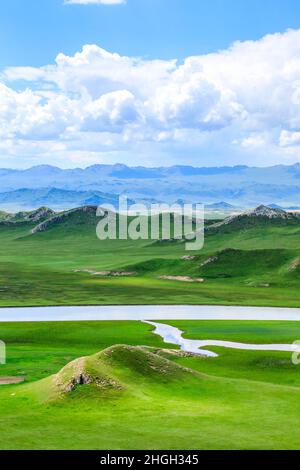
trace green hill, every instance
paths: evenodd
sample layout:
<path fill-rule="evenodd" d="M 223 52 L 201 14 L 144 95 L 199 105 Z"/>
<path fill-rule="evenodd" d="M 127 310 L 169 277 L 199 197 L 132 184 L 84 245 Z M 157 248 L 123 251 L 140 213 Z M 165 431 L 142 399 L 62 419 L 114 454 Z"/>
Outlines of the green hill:
<path fill-rule="evenodd" d="M 143 348 L 123 345 L 114 345 L 99 353 L 75 360 L 54 375 L 36 382 L 0 387 L 0 411 L 3 427 L 1 446 L 2 450 L 23 449 L 59 449 L 63 450 L 78 449 L 145 449 L 187 449 L 298 449 L 300 433 L 298 425 L 300 408 L 300 392 L 297 372 L 291 363 L 289 353 L 279 353 L 223 351 L 219 348 L 219 357 L 210 360 L 199 357 L 180 358 L 166 353 L 168 360 Z M 283 329 L 274 322 L 262 325 L 249 321 L 244 336 L 252 341 L 256 332 L 261 337 L 268 331 L 277 339 Z M 39 364 L 33 354 L 42 350 L 44 355 L 47 345 L 39 341 L 39 325 L 31 326 L 30 330 L 35 340 L 30 346 L 32 355 L 31 370 L 37 370 Z M 218 322 L 216 326 L 207 321 L 204 326 L 213 335 L 214 329 L 233 330 L 243 336 L 243 330 L 240 324 L 236 327 L 234 322 Z M 287 333 L 290 338 L 297 337 L 292 324 L 287 324 Z M 7 325 L 19 335 L 20 325 Z M 68 329 L 74 332 L 74 327 L 80 335 L 80 326 L 72 324 Z M 122 331 L 125 340 L 127 328 L 131 322 L 127 322 Z M 54 361 L 50 367 L 58 367 Z M 66 347 L 71 348 L 68 341 Z"/>
<path fill-rule="evenodd" d="M 186 252 L 184 241 L 123 240 L 119 239 L 98 240 L 95 230 L 101 217 L 97 217 L 96 206 L 88 206 L 54 215 L 37 224 L 30 221 L 18 224 L 0 224 L 1 253 L 0 258 L 0 306 L 33 305 L 128 304 L 160 303 L 173 304 L 187 303 L 192 304 L 232 304 L 300 306 L 299 272 L 300 258 L 300 218 L 296 215 L 262 206 L 251 213 L 227 219 L 221 223 L 208 222 L 205 234 L 205 242 L 203 250 Z M 129 277 L 120 273 L 132 273 Z M 121 217 L 117 215 L 117 226 Z"/>
<path fill-rule="evenodd" d="M 287 212 L 281 209 L 272 208 L 267 206 L 261 205 L 256 208 L 256 209 L 226 218 L 223 221 L 212 224 L 207 228 L 207 232 L 216 233 L 230 233 L 241 230 L 247 230 L 254 227 L 261 227 L 276 226 L 283 227 L 295 225 L 299 227 L 300 221 L 299 213 Z"/>
<path fill-rule="evenodd" d="M 95 227 L 97 223 L 97 206 L 86 206 L 74 209 L 66 211 L 53 215 L 34 227 L 30 233 L 35 234 L 41 232 L 45 232 L 52 229 L 57 228 L 62 228 L 68 231 L 71 231 L 81 226 L 87 227 L 91 226 Z"/>
<path fill-rule="evenodd" d="M 66 398 L 68 394 L 76 393 L 80 388 L 81 396 L 86 392 L 90 398 L 93 392 L 96 397 L 107 396 L 111 393 L 127 393 L 135 395 L 139 393 L 144 389 L 160 386 L 166 386 L 175 381 L 183 381 L 187 383 L 201 375 L 158 354 L 151 352 L 149 348 L 125 345 L 114 345 L 94 355 L 76 359 L 68 364 L 56 374 L 48 378 L 32 383 L 24 388 L 45 401 L 51 401 Z"/>
<path fill-rule="evenodd" d="M 0 225 L 6 225 L 29 224 L 36 224 L 46 220 L 54 216 L 56 212 L 46 207 L 41 207 L 31 211 L 23 211 L 13 214 L 5 212 L 0 211 Z"/>
<path fill-rule="evenodd" d="M 184 256 L 179 259 L 154 259 L 137 264 L 128 266 L 127 270 L 136 272 L 141 275 L 154 276 L 163 275 L 161 274 L 180 276 L 203 277 L 208 279 L 227 278 L 247 278 L 249 277 L 258 278 L 262 276 L 270 276 L 272 280 L 287 275 L 291 278 L 299 275 L 299 260 L 297 251 L 282 249 L 242 250 L 238 249 L 226 248 L 226 249 L 207 254 Z"/>

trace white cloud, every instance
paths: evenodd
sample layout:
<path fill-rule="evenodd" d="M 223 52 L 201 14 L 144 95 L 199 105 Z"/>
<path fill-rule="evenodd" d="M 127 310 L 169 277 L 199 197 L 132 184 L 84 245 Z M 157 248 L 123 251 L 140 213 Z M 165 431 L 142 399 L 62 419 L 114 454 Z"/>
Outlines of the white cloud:
<path fill-rule="evenodd" d="M 266 143 L 266 141 L 265 136 L 258 134 L 252 134 L 247 137 L 243 139 L 239 142 L 240 141 L 235 141 L 235 143 L 240 145 L 245 148 L 257 148 L 261 147 L 261 148 L 265 147 Z"/>
<path fill-rule="evenodd" d="M 126 3 L 128 1 L 126 0 L 65 0 L 65 2 L 63 3 L 70 4 L 79 4 L 83 5 L 92 4 L 100 4 L 109 5 Z"/>
<path fill-rule="evenodd" d="M 121 132 L 127 124 L 134 123 L 138 118 L 138 113 L 134 95 L 130 92 L 126 90 L 120 90 L 102 95 L 99 99 L 88 102 L 85 108 L 85 113 L 83 125 L 82 127 L 88 131 L 94 130 L 95 131 L 102 131 L 107 130 Z"/>
<path fill-rule="evenodd" d="M 25 67 L 7 68 L 0 76 L 0 137 L 12 153 L 15 144 L 20 152 L 19 142 L 36 144 L 38 149 L 44 140 L 57 148 L 63 143 L 66 152 L 84 151 L 94 156 L 96 143 L 105 150 L 137 152 L 137 146 L 151 143 L 154 149 L 168 148 L 173 152 L 181 152 L 185 145 L 193 155 L 207 153 L 213 149 L 221 155 L 240 151 L 240 158 L 253 158 L 260 153 L 271 159 L 276 155 L 296 158 L 296 150 L 300 145 L 300 30 L 290 30 L 283 34 L 269 35 L 258 41 L 237 42 L 228 49 L 211 54 L 189 57 L 182 63 L 172 60 L 148 60 L 111 53 L 95 45 L 86 45 L 72 57 L 59 53 L 54 64 L 39 68 Z M 91 135 L 95 136 L 91 145 Z"/>
<path fill-rule="evenodd" d="M 288 147 L 300 145 L 300 131 L 293 132 L 285 130 L 282 130 L 280 134 L 280 145 L 283 147 Z"/>

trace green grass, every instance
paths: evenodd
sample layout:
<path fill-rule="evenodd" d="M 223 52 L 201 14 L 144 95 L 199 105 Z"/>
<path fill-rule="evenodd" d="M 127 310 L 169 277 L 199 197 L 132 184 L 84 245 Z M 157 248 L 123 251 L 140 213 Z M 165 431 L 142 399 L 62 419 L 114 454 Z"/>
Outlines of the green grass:
<path fill-rule="evenodd" d="M 24 371 L 27 376 L 26 384 L 0 387 L 0 449 L 233 449 L 299 449 L 300 386 L 299 367 L 291 365 L 290 354 L 249 351 L 236 351 L 218 348 L 221 357 L 208 359 L 198 358 L 175 358 L 167 354 L 162 355 L 182 366 L 192 369 L 194 373 L 180 371 L 159 358 L 152 360 L 152 354 L 121 347 L 112 347 L 106 355 L 96 353 L 115 344 L 145 345 L 157 348 L 166 347 L 157 336 L 151 333 L 151 326 L 136 322 L 69 322 L 71 323 L 0 324 L 0 337 L 8 343 L 8 364 L 0 368 L 1 375 L 17 375 Z M 189 337 L 236 340 L 251 342 L 291 342 L 299 337 L 300 324 L 293 322 L 258 322 L 182 321 L 173 323 L 185 330 Z M 73 359 L 89 355 L 86 370 L 95 377 L 112 378 L 122 386 L 98 388 L 94 384 L 77 386 L 74 391 L 54 397 L 50 392 L 53 379 L 48 377 L 57 373 Z"/>
<path fill-rule="evenodd" d="M 54 226 L 46 232 L 30 235 L 31 224 L 12 226 L 0 225 L 0 306 L 51 305 L 146 304 L 225 304 L 285 306 L 296 307 L 300 306 L 300 244 L 299 239 L 300 227 L 294 224 L 281 226 L 275 224 L 251 226 L 244 230 L 207 234 L 204 249 L 199 252 L 186 252 L 183 243 L 157 243 L 146 240 L 113 240 L 99 241 L 95 233 L 96 219 L 81 219 Z M 130 269 L 137 272 L 136 276 L 129 278 L 103 278 L 79 271 L 85 269 L 98 271 Z M 159 279 L 161 275 L 182 275 L 205 278 L 204 284 L 190 284 Z M 193 261 L 184 261 L 180 258 L 186 254 L 196 255 Z M 218 259 L 212 263 L 204 264 L 212 255 Z"/>
<path fill-rule="evenodd" d="M 292 449 L 299 449 L 300 382 L 299 367 L 292 365 L 290 354 L 283 352 L 241 351 L 222 348 L 212 348 L 220 355 L 216 358 L 178 357 L 163 353 L 163 357 L 174 361 L 171 365 L 138 349 L 114 348 L 116 344 L 162 348 L 172 347 L 153 334 L 151 326 L 137 322 L 106 322 L 0 323 L 0 337 L 7 345 L 7 364 L 0 367 L 0 376 L 26 376 L 25 384 L 0 386 L 0 449 L 7 449 Z M 45 232 L 30 236 L 31 225 L 0 226 L 0 306 L 110 304 L 214 304 L 300 307 L 299 265 L 300 255 L 299 226 L 295 224 L 258 224 L 207 234 L 205 248 L 198 253 L 186 253 L 182 243 L 154 243 L 147 241 L 97 240 L 95 233 L 96 220 L 84 216 L 55 226 Z M 169 323 L 181 328 L 190 339 L 215 339 L 256 343 L 290 343 L 300 339 L 300 323 L 294 322 L 203 321 L 175 321 Z M 76 387 L 72 392 L 53 398 L 53 377 L 70 362 L 87 355 L 87 369 L 90 374 L 118 382 L 120 387 L 99 388 L 93 383 Z M 128 278 L 103 278 L 75 270 L 104 270 L 134 269 L 138 275 Z M 169 281 L 158 279 L 163 274 L 205 278 L 204 284 Z M 112 346 L 117 353 L 108 357 L 99 352 Z M 195 371 L 179 374 L 177 364 Z M 185 254 L 196 255 L 193 260 L 185 261 L 181 259 Z M 205 263 L 211 257 L 216 258 L 210 263 Z"/>
<path fill-rule="evenodd" d="M 213 359 L 191 358 L 179 359 L 180 363 L 207 373 L 223 377 L 240 378 L 300 387 L 300 379 L 299 368 L 292 364 L 291 353 L 285 352 L 244 351 L 217 347 L 209 347 L 208 349 L 217 353 L 218 357 Z M 300 323 L 287 321 L 244 321 L 168 321 L 167 323 L 180 329 L 184 332 L 184 337 L 191 339 L 204 340 L 222 340 L 255 344 L 290 344 L 300 340 Z"/>
<path fill-rule="evenodd" d="M 164 346 L 162 341 L 156 336 L 151 333 L 151 326 L 138 322 L 116 321 L 88 322 L 52 322 L 30 323 L 0 323 L 0 339 L 6 343 L 7 349 L 7 364 L 1 367 L 0 372 L 1 376 L 10 375 L 25 375 L 28 381 L 32 381 L 44 378 L 56 372 L 67 363 L 80 356 L 90 355 L 117 343 L 124 343 L 134 345 Z"/>
<path fill-rule="evenodd" d="M 286 321 L 258 321 L 238 320 L 234 321 L 224 320 L 216 320 L 212 321 L 204 320 L 168 320 L 167 323 L 178 328 L 184 332 L 184 337 L 191 339 L 204 340 L 210 339 L 255 344 L 273 344 L 275 343 L 288 344 L 300 339 L 300 322 Z"/>
<path fill-rule="evenodd" d="M 146 449 L 298 449 L 300 436 L 298 423 L 300 409 L 298 389 L 237 380 L 210 378 L 201 378 L 196 382 L 184 384 L 176 382 L 166 387 L 152 389 L 148 382 L 146 390 L 140 386 L 139 379 L 135 376 L 136 392 L 139 398 L 129 395 L 97 395 L 94 389 L 80 389 L 62 402 L 47 405 L 38 403 L 32 396 L 20 393 L 20 389 L 11 388 L 10 392 L 17 395 L 9 396 L 1 394 L 0 412 L 7 419 L 1 420 L 1 448 L 8 449 Z"/>

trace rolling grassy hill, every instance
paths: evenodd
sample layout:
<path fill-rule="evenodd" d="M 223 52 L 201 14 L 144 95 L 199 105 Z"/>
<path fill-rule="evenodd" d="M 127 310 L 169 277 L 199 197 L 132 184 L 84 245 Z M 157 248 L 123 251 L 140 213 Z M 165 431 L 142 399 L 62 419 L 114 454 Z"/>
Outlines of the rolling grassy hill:
<path fill-rule="evenodd" d="M 151 326 L 135 322 L 72 322 L 44 324 L 0 324 L 0 336 L 8 340 L 10 364 L 4 365 L 3 374 L 26 373 L 26 384 L 0 386 L 1 449 L 144 449 L 146 444 L 147 449 L 298 449 L 300 436 L 298 423 L 300 388 L 298 369 L 292 364 L 288 353 L 219 350 L 219 358 L 183 357 L 161 349 L 162 341 L 150 332 Z M 201 328 L 198 322 L 175 322 L 183 327 L 190 337 L 200 337 L 199 332 L 205 337 L 214 333 L 228 339 L 233 336 L 250 342 L 260 340 L 265 334 L 273 342 L 283 339 L 292 341 L 299 336 L 299 324 L 291 322 L 237 322 L 204 322 Z M 20 354 L 19 370 L 16 361 L 17 350 Z M 49 359 L 45 356 L 49 348 L 53 351 Z M 115 345 L 114 340 L 121 340 L 124 344 Z"/>
<path fill-rule="evenodd" d="M 186 253 L 183 241 L 119 240 L 99 240 L 96 235 L 96 228 L 99 218 L 96 214 L 96 209 L 91 206 L 54 215 L 39 224 L 27 218 L 20 223 L 0 223 L 0 305 L 45 305 L 88 304 L 199 303 L 300 306 L 300 276 L 300 217 L 291 215 L 285 216 L 283 211 L 272 209 L 272 217 L 254 214 L 233 218 L 225 223 L 208 222 L 203 251 Z M 195 279 L 202 278 L 203 283 L 175 281 L 166 277 L 185 276 Z M 130 272 L 131 276 L 99 275 L 103 272 L 117 273 Z"/>
<path fill-rule="evenodd" d="M 299 449 L 300 382 L 298 368 L 292 364 L 290 354 L 285 352 L 243 351 L 212 348 L 220 355 L 215 358 L 183 357 L 153 333 L 150 325 L 132 321 L 106 322 L 0 323 L 0 338 L 7 344 L 8 362 L 1 367 L 1 376 L 25 376 L 25 384 L 0 386 L 0 429 L 1 449 L 144 449 L 146 444 L 148 449 Z M 300 218 L 282 216 L 281 212 L 271 218 L 254 214 L 232 219 L 219 225 L 209 221 L 204 249 L 198 252 L 185 252 L 184 243 L 175 241 L 156 242 L 145 240 L 97 240 L 95 230 L 98 219 L 94 209 L 67 212 L 59 218 L 52 214 L 46 221 L 20 216 L 17 221 L 0 223 L 0 305 L 109 304 L 167 303 L 172 304 L 190 303 L 300 306 Z M 291 343 L 299 338 L 300 322 L 198 321 L 174 321 L 169 323 L 180 328 L 187 337 L 195 339 L 216 339 L 254 343 Z M 185 276 L 192 280 L 202 277 L 203 283 L 172 281 L 165 276 Z M 113 276 L 117 273 L 132 272 L 130 276 Z M 34 230 L 41 222 L 42 230 Z"/>
<path fill-rule="evenodd" d="M 40 381 L 35 382 L 26 388 L 31 392 L 36 393 L 37 397 L 44 402 L 55 401 L 67 399 L 68 395 L 78 391 L 79 387 L 85 384 L 88 392 L 98 398 L 104 396 L 131 395 L 137 398 L 143 389 L 164 387 L 169 386 L 174 382 L 184 382 L 183 389 L 189 383 L 191 385 L 197 374 L 193 373 L 192 369 L 185 368 L 169 360 L 142 347 L 125 345 L 114 345 L 94 355 L 78 358 L 68 364 L 56 374 Z"/>

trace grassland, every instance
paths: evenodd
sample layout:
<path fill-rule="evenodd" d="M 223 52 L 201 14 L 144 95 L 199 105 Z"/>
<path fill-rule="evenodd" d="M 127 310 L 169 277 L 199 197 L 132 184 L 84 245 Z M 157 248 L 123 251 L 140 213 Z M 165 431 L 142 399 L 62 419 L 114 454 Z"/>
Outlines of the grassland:
<path fill-rule="evenodd" d="M 246 379 L 277 384 L 300 387 L 300 381 L 299 368 L 292 364 L 290 353 L 278 352 L 251 351 L 235 350 L 216 347 L 211 347 L 207 348 L 217 353 L 218 357 L 210 360 L 195 358 L 189 358 L 179 359 L 180 363 L 209 374 L 225 377 Z M 167 321 L 168 324 L 176 327 L 185 332 L 183 336 L 190 339 L 205 340 L 209 339 L 256 344 L 289 344 L 300 340 L 300 323 L 285 321 L 231 321 Z"/>
<path fill-rule="evenodd" d="M 6 365 L 1 367 L 0 372 L 2 376 L 19 375 L 26 376 L 28 381 L 34 381 L 48 376 L 56 372 L 65 365 L 78 357 L 93 354 L 114 344 L 126 343 L 132 345 L 147 345 L 160 348 L 163 344 L 157 336 L 152 334 L 150 326 L 139 322 L 115 321 L 96 322 L 52 322 L 30 323 L 0 323 L 0 337 L 7 345 L 8 360 Z"/>
<path fill-rule="evenodd" d="M 199 252 L 186 252 L 184 243 L 156 242 L 145 240 L 98 240 L 95 229 L 97 220 L 86 215 L 80 219 L 66 221 L 43 232 L 31 235 L 30 230 L 34 227 L 28 223 L 13 225 L 0 225 L 0 306 L 110 304 L 225 304 L 285 306 L 296 307 L 300 306 L 300 265 L 300 224 L 264 223 L 242 228 L 238 226 L 234 229 L 207 233 L 204 249 Z M 90 274 L 84 270 L 100 271 L 109 270 L 129 270 L 137 274 L 131 277 L 103 277 Z M 203 283 L 187 283 L 159 279 L 164 275 L 187 276 L 204 279 Z M 195 255 L 194 260 L 186 261 L 181 259 L 186 254 Z M 210 258 L 215 261 L 207 263 Z"/>
<path fill-rule="evenodd" d="M 238 449 L 299 449 L 300 382 L 298 367 L 292 365 L 289 354 L 251 351 L 235 351 L 218 348 L 219 358 L 177 358 L 166 352 L 160 357 L 173 361 L 174 366 L 140 350 L 111 346 L 116 344 L 143 345 L 151 347 L 150 352 L 167 345 L 151 332 L 151 326 L 136 322 L 70 322 L 72 323 L 0 324 L 0 337 L 8 343 L 8 363 L 0 369 L 1 376 L 25 374 L 27 379 L 25 384 L 0 387 L 0 429 L 1 449 Z M 291 342 L 299 338 L 300 324 L 292 322 L 186 322 L 173 322 L 183 329 L 190 338 L 218 338 L 251 342 Z M 62 395 L 55 392 L 57 381 L 53 375 L 58 373 L 63 382 L 69 373 L 59 371 L 71 361 L 81 356 L 92 356 L 88 361 L 88 372 L 90 376 L 106 378 L 102 383 L 114 385 L 100 388 L 94 384 L 76 386 L 72 391 Z M 176 368 L 176 364 L 188 368 L 189 372 Z M 95 354 L 105 348 L 111 348 L 103 354 Z"/>
<path fill-rule="evenodd" d="M 0 449 L 277 449 L 299 449 L 300 381 L 299 368 L 292 364 L 290 354 L 284 352 L 242 351 L 219 348 L 212 349 L 220 355 L 216 358 L 182 357 L 156 350 L 174 347 L 164 344 L 152 331 L 151 326 L 137 322 L 102 322 L 0 323 L 0 338 L 7 344 L 7 364 L 0 367 L 0 376 L 25 376 L 25 384 L 0 386 Z M 274 221 L 208 231 L 203 251 L 186 253 L 184 243 L 137 240 L 98 240 L 95 232 L 96 220 L 88 214 L 82 214 L 77 218 L 68 219 L 40 233 L 31 234 L 32 223 L 0 224 L 0 306 L 110 304 L 204 304 L 300 306 L 300 224 Z M 184 331 L 187 337 L 195 339 L 216 339 L 254 343 L 290 343 L 300 339 L 300 323 L 294 322 L 203 321 L 168 321 Z M 83 363 L 90 382 L 81 385 L 81 377 L 68 392 L 60 387 Z M 204 279 L 203 283 L 187 283 L 162 279 L 161 276 L 186 276 Z M 122 270 L 136 273 L 128 277 L 100 276 L 92 272 Z"/>

